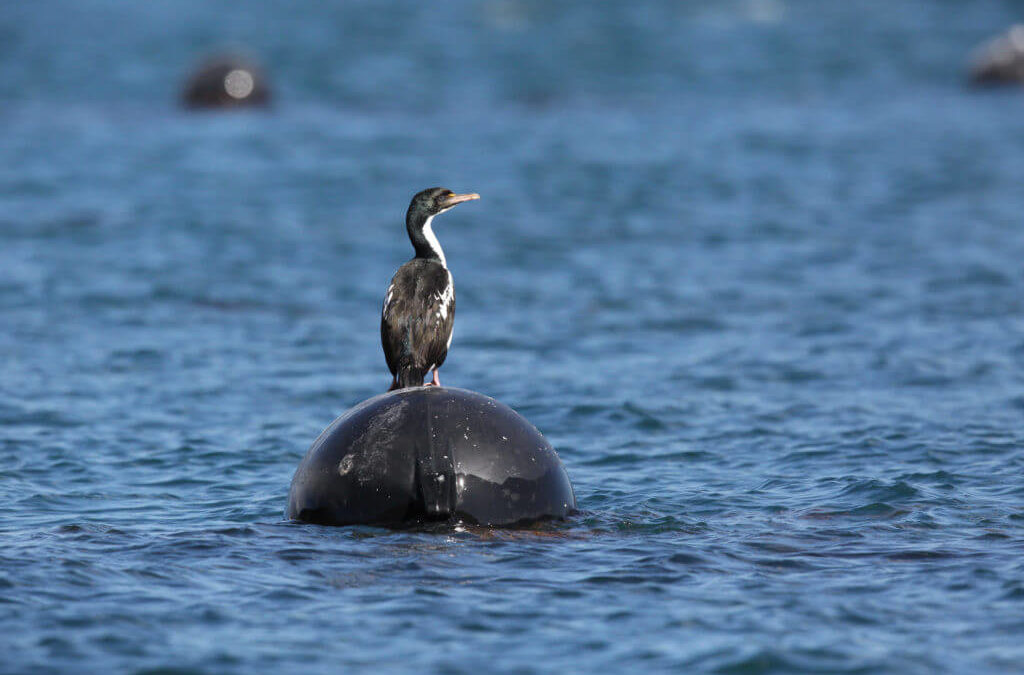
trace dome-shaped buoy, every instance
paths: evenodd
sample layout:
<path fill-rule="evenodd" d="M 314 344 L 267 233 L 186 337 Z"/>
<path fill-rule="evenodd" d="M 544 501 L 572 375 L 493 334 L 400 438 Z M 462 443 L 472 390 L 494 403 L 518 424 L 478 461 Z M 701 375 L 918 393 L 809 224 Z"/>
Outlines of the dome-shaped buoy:
<path fill-rule="evenodd" d="M 542 434 L 523 417 L 502 403 L 473 391 L 439 387 L 413 387 L 383 394 L 363 402 L 335 420 L 313 444 L 298 467 L 291 483 L 287 513 L 289 519 L 332 525 L 369 524 L 396 525 L 439 520 L 493 526 L 506 526 L 569 516 L 576 508 L 573 489 L 560 459 Z"/>
<path fill-rule="evenodd" d="M 191 108 L 229 108 L 247 106 L 263 106 L 270 102 L 270 89 L 263 69 L 250 59 L 237 55 L 220 55 L 209 58 L 200 64 L 186 82 L 182 92 L 182 101 L 185 106 Z"/>
<path fill-rule="evenodd" d="M 1018 24 L 1011 27 L 1007 32 L 990 40 L 975 50 L 970 63 L 970 82 L 980 85 L 1024 84 L 1024 24 Z"/>

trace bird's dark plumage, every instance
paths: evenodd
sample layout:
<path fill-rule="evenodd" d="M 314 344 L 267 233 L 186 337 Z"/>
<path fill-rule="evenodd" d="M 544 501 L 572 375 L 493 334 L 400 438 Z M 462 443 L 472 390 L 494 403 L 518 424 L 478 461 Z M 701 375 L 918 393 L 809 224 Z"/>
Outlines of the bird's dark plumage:
<path fill-rule="evenodd" d="M 381 337 L 387 363 L 400 388 L 422 384 L 425 375 L 433 368 L 439 368 L 446 358 L 454 323 L 455 302 L 454 289 L 449 271 L 437 261 L 414 258 L 399 269 L 389 287 L 382 314 Z"/>
<path fill-rule="evenodd" d="M 432 228 L 433 217 L 464 201 L 480 198 L 477 194 L 457 195 L 444 188 L 431 188 L 415 195 L 407 212 L 406 225 L 416 255 L 396 272 L 387 291 L 382 309 L 381 338 L 387 364 L 393 376 L 392 389 L 421 385 L 427 373 L 434 370 L 433 384 L 439 384 L 437 370 L 444 363 L 451 340 L 454 322 L 455 302 L 454 286 L 443 252 Z"/>

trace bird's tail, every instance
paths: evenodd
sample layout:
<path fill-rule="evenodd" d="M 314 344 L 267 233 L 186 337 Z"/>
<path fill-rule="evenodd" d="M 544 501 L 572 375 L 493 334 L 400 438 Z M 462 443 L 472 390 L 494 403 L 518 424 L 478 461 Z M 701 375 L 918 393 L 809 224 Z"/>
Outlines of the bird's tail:
<path fill-rule="evenodd" d="M 425 373 L 411 364 L 399 366 L 396 378 L 398 388 L 404 388 L 422 385 Z"/>

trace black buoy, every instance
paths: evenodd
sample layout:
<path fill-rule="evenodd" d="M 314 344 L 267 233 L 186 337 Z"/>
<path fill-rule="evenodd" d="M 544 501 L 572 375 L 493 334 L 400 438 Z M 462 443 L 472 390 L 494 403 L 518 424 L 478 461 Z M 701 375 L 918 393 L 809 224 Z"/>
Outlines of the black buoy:
<path fill-rule="evenodd" d="M 977 48 L 971 58 L 969 76 L 971 83 L 978 85 L 1024 85 L 1024 24 L 1018 24 L 1011 27 L 1007 32 L 992 39 Z"/>
<path fill-rule="evenodd" d="M 269 104 L 271 96 L 267 78 L 262 68 L 250 59 L 237 55 L 228 54 L 211 57 L 202 62 L 194 71 L 185 84 L 182 91 L 182 104 L 190 108 L 227 108 L 261 106 Z"/>
<path fill-rule="evenodd" d="M 376 396 L 354 407 L 331 424 L 312 445 L 295 472 L 290 489 L 287 517 L 294 520 L 331 525 L 372 524 L 393 526 L 429 521 L 445 521 L 492 526 L 519 525 L 545 519 L 566 517 L 575 510 L 575 496 L 566 471 L 551 445 L 533 425 L 505 404 L 469 390 L 428 386 L 407 388 Z"/>

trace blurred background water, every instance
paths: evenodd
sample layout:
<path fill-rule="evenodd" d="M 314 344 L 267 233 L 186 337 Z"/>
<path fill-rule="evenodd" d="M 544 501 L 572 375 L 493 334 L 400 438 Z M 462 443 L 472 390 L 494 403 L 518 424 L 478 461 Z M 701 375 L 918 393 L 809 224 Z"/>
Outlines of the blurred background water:
<path fill-rule="evenodd" d="M 1024 670 L 1024 91 L 974 92 L 962 86 L 968 50 L 1024 15 L 1022 2 L 745 0 L 613 2 L 517 0 L 334 3 L 53 1 L 0 4 L 0 672 L 658 672 L 1003 672 Z M 411 194 L 432 185 L 482 193 L 483 200 L 446 215 L 437 227 L 458 287 L 459 317 L 443 382 L 493 395 L 528 416 L 556 446 L 575 483 L 581 514 L 531 531 L 404 531 L 295 525 L 282 519 L 289 479 L 311 440 L 337 415 L 390 382 L 379 346 L 378 311 L 389 276 L 412 253 L 401 222 Z M 275 101 L 268 110 L 195 114 L 178 107 L 178 89 L 198 59 L 226 47 L 242 48 L 267 66 Z"/>

